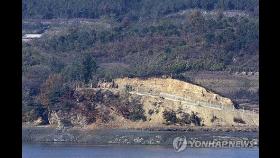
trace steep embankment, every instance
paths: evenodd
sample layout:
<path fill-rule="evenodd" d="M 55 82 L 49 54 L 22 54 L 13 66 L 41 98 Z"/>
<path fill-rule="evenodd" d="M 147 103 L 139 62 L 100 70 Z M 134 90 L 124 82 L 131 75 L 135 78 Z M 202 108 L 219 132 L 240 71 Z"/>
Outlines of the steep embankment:
<path fill-rule="evenodd" d="M 49 112 L 49 123 L 58 127 L 67 126 L 81 126 L 85 128 L 102 128 L 106 127 L 111 128 L 165 128 L 166 126 L 181 127 L 200 126 L 215 127 L 219 126 L 226 127 L 238 126 L 254 127 L 258 127 L 258 113 L 235 109 L 233 102 L 229 99 L 214 93 L 202 87 L 174 79 L 166 78 L 151 78 L 147 79 L 133 78 L 116 79 L 112 82 L 106 82 L 100 83 L 94 88 L 76 88 L 74 95 L 75 105 L 70 109 L 57 111 L 53 110 Z"/>
<path fill-rule="evenodd" d="M 166 111 L 170 111 L 174 112 L 171 117 L 175 116 L 177 120 L 173 122 L 176 124 L 180 124 L 188 122 L 188 118 L 186 121 L 185 118 L 194 113 L 201 122 L 200 125 L 211 126 L 241 126 L 258 126 L 258 114 L 253 112 L 240 110 L 235 109 L 233 102 L 229 99 L 221 96 L 210 91 L 202 87 L 181 81 L 173 79 L 150 78 L 144 80 L 137 78 L 131 79 L 127 78 L 114 80 L 119 87 L 119 89 L 126 88 L 130 89 L 130 95 L 136 95 L 141 96 L 141 100 L 145 113 L 150 124 L 159 124 L 166 123 L 166 119 L 165 115 Z"/>
<path fill-rule="evenodd" d="M 132 79 L 128 78 L 124 78 L 120 79 L 116 79 L 115 81 L 117 85 L 121 88 L 122 88 L 128 85 L 132 87 L 134 91 L 144 92 L 148 92 L 153 94 L 164 95 L 168 96 L 169 94 L 172 98 L 172 94 L 175 98 L 178 97 L 183 99 L 181 100 L 187 99 L 197 101 L 202 101 L 215 104 L 219 104 L 227 108 L 232 108 L 233 104 L 231 100 L 227 98 L 225 98 L 206 89 L 202 87 L 182 81 L 169 78 L 165 79 L 159 78 L 151 78 L 143 80 L 143 79 L 136 78 Z"/>

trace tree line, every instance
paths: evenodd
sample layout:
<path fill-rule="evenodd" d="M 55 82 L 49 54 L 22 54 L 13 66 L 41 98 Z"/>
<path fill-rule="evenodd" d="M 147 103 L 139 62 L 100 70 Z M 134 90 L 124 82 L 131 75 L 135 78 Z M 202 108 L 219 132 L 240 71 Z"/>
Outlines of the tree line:
<path fill-rule="evenodd" d="M 113 16 L 117 18 L 121 18 L 127 16 L 135 18 L 146 17 L 157 17 L 172 13 L 177 12 L 181 10 L 193 8 L 209 10 L 217 9 L 228 10 L 243 10 L 251 12 L 258 12 L 258 0 L 39 0 L 41 1 L 33 0 L 23 0 L 22 7 L 23 14 L 23 18 L 40 18 L 44 19 L 63 18 L 97 18 L 104 15 Z"/>

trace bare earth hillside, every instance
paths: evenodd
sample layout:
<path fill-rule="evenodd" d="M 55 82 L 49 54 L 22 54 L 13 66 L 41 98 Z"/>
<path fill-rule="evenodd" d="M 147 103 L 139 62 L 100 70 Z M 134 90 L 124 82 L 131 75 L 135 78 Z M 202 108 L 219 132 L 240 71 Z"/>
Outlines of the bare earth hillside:
<path fill-rule="evenodd" d="M 99 83 L 95 88 L 76 88 L 75 95 L 76 105 L 67 111 L 50 111 L 49 116 L 49 124 L 57 126 L 65 126 L 69 125 L 76 126 L 82 126 L 85 128 L 101 128 L 105 127 L 114 128 L 149 128 L 182 127 L 202 126 L 211 128 L 218 127 L 258 127 L 259 121 L 258 113 L 241 109 L 236 109 L 234 103 L 229 99 L 221 96 L 202 87 L 174 79 L 168 78 L 150 78 L 146 79 L 134 78 L 120 78 L 110 82 L 105 82 Z"/>
<path fill-rule="evenodd" d="M 185 82 L 173 79 L 152 78 L 144 80 L 138 79 L 134 79 L 125 78 L 121 79 L 116 79 L 115 81 L 119 86 L 121 88 L 129 85 L 133 88 L 130 94 L 135 95 L 141 95 L 143 104 L 147 116 L 151 123 L 160 124 L 164 123 L 164 121 L 162 113 L 167 110 L 168 111 L 175 111 L 179 118 L 186 113 L 196 113 L 201 118 L 204 125 L 206 126 L 221 125 L 223 126 L 240 125 L 237 120 L 240 119 L 244 121 L 244 125 L 258 125 L 258 115 L 257 113 L 235 109 L 235 108 L 231 100 L 214 93 L 202 87 Z M 149 116 L 148 111 L 158 111 L 158 114 L 154 113 Z"/>

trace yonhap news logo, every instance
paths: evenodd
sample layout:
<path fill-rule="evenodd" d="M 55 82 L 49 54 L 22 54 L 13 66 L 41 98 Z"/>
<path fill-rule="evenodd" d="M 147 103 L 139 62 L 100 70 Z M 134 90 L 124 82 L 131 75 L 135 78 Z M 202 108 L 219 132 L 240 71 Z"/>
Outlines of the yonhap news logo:
<path fill-rule="evenodd" d="M 176 137 L 173 141 L 173 146 L 175 151 L 178 152 L 185 150 L 187 146 L 187 142 L 186 137 L 182 136 L 184 137 Z"/>
<path fill-rule="evenodd" d="M 173 147 L 176 152 L 180 152 L 185 150 L 185 149 L 189 147 L 190 148 L 252 148 L 258 145 L 258 141 L 257 139 L 247 140 L 194 140 L 196 139 L 187 140 L 185 136 L 181 136 L 183 137 L 178 137 L 174 138 L 173 143 Z"/>

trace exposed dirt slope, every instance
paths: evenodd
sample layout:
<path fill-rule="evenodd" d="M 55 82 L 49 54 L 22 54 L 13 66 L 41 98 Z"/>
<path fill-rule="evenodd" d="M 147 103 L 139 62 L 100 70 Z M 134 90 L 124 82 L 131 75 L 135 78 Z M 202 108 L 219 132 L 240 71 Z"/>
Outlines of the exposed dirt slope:
<path fill-rule="evenodd" d="M 169 78 L 165 79 L 159 78 L 151 78 L 143 80 L 138 78 L 124 78 L 120 79 L 116 79 L 115 81 L 120 88 L 122 88 L 128 85 L 130 85 L 133 89 L 134 90 L 142 92 L 147 92 L 156 94 L 165 93 L 177 96 L 179 97 L 188 98 L 192 100 L 203 101 L 216 104 L 220 104 L 227 107 L 232 108 L 233 104 L 231 100 L 214 93 L 202 87 L 192 84 L 178 80 Z"/>
<path fill-rule="evenodd" d="M 76 89 L 75 94 L 76 105 L 69 111 L 52 111 L 49 116 L 50 124 L 55 124 L 59 126 L 63 126 L 62 120 L 67 120 L 71 124 L 75 126 L 81 125 L 85 127 L 96 128 L 110 127 L 111 128 L 163 128 L 169 126 L 185 127 L 194 126 L 202 126 L 215 127 L 219 126 L 226 127 L 238 126 L 254 127 L 258 126 L 259 118 L 258 113 L 235 109 L 233 102 L 229 99 L 214 93 L 202 87 L 178 80 L 167 78 L 151 78 L 147 79 L 133 78 L 122 78 L 117 79 L 112 82 L 98 83 L 97 88 L 82 88 Z"/>

